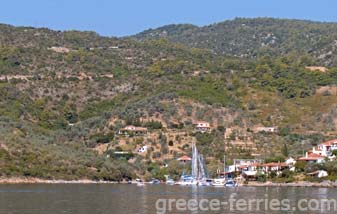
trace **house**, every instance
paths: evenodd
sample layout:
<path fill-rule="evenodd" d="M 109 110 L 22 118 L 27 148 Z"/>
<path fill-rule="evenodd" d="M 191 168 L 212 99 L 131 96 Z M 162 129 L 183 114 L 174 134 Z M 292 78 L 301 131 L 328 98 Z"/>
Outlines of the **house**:
<path fill-rule="evenodd" d="M 264 174 L 264 170 L 263 172 L 261 167 L 262 165 L 263 164 L 256 162 L 246 165 L 242 165 L 238 166 L 238 170 L 240 173 L 242 178 L 243 178 L 247 180 L 257 180 L 259 174 Z"/>
<path fill-rule="evenodd" d="M 314 176 L 319 178 L 326 177 L 328 176 L 328 172 L 324 170 L 320 170 L 310 173 L 307 174 L 310 176 Z"/>
<path fill-rule="evenodd" d="M 241 175 L 241 176 L 247 180 L 253 180 L 255 181 L 257 179 L 258 171 L 243 171 Z"/>
<path fill-rule="evenodd" d="M 197 122 L 193 125 L 195 125 L 195 130 L 201 132 L 206 132 L 210 130 L 210 123 L 208 122 L 201 121 Z"/>
<path fill-rule="evenodd" d="M 257 170 L 259 166 L 262 162 L 262 160 L 256 159 L 234 159 L 233 161 L 233 165 L 230 165 L 226 167 L 226 171 L 229 172 L 240 172 L 238 173 L 248 172 L 257 171 Z"/>
<path fill-rule="evenodd" d="M 148 147 L 147 146 L 147 145 L 143 146 L 142 147 L 138 149 L 138 153 L 142 153 L 146 152 Z"/>
<path fill-rule="evenodd" d="M 275 172 L 278 173 L 287 168 L 289 168 L 289 167 L 286 163 L 280 162 L 271 162 L 273 163 L 269 163 L 263 164 L 261 165 L 263 169 L 263 171 L 267 173 L 271 172 Z"/>
<path fill-rule="evenodd" d="M 259 161 L 255 160 L 257 161 L 249 163 L 243 165 L 239 165 L 237 168 L 239 172 L 240 172 L 242 177 L 248 180 L 256 180 L 258 175 L 261 174 L 268 174 L 271 172 L 275 172 L 278 174 L 279 174 L 285 169 L 293 167 L 285 162 L 279 162 L 267 163 L 263 164 Z"/>
<path fill-rule="evenodd" d="M 278 127 L 274 126 L 270 127 L 257 127 L 253 128 L 253 131 L 256 133 L 260 132 L 275 133 L 278 131 Z"/>
<path fill-rule="evenodd" d="M 192 160 L 191 158 L 186 155 L 183 156 L 177 159 L 179 161 L 183 163 L 185 163 Z"/>
<path fill-rule="evenodd" d="M 254 164 L 242 165 L 237 166 L 237 171 L 242 172 L 253 171 L 257 171 L 259 166 L 261 165 L 258 163 L 252 163 Z"/>
<path fill-rule="evenodd" d="M 294 171 L 297 169 L 295 168 L 296 160 L 294 158 L 290 157 L 289 158 L 285 160 L 285 162 L 288 166 L 290 170 L 290 171 Z"/>
<path fill-rule="evenodd" d="M 241 175 L 241 177 L 246 179 L 247 180 L 256 180 L 257 178 L 258 173 L 259 173 L 262 160 L 258 159 L 234 159 L 233 162 L 235 164 L 228 167 L 231 171 L 229 172 L 234 172 L 232 171 L 239 172 Z"/>
<path fill-rule="evenodd" d="M 318 154 L 323 155 L 321 156 L 325 156 L 327 157 L 332 155 L 332 151 L 337 150 L 337 139 L 334 139 L 320 144 L 317 146 L 317 150 Z"/>
<path fill-rule="evenodd" d="M 147 128 L 132 126 L 126 126 L 126 127 L 119 130 L 118 134 L 123 135 L 131 135 L 129 134 L 138 135 L 145 135 L 147 132 Z"/>
<path fill-rule="evenodd" d="M 294 166 L 296 164 L 296 160 L 294 158 L 290 157 L 289 158 L 285 160 L 285 163 L 289 166 Z"/>
<path fill-rule="evenodd" d="M 257 165 L 262 163 L 262 160 L 260 159 L 235 159 L 234 158 L 233 163 L 236 167 L 237 172 L 240 168 L 244 168 L 246 166 Z"/>
<path fill-rule="evenodd" d="M 236 168 L 236 166 L 234 165 L 228 165 L 230 166 L 226 166 L 226 172 L 233 172 L 237 171 Z"/>
<path fill-rule="evenodd" d="M 313 153 L 309 153 L 307 151 L 305 156 L 298 159 L 300 161 L 305 161 L 309 163 L 324 163 L 326 157 L 319 154 Z"/>
<path fill-rule="evenodd" d="M 300 158 L 299 160 L 305 161 L 313 163 L 323 163 L 325 160 L 325 158 L 333 159 L 335 156 L 333 156 L 332 152 L 335 150 L 337 150 L 337 139 L 335 139 L 319 144 L 315 147 L 308 151 L 305 156 Z"/>

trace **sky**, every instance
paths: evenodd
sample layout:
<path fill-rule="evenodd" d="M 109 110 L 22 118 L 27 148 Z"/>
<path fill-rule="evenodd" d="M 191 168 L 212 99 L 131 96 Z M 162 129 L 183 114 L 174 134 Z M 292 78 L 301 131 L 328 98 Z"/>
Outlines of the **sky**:
<path fill-rule="evenodd" d="M 144 30 L 158 27 L 169 24 L 176 24 L 187 23 L 201 26 L 232 19 L 236 17 L 245 17 L 249 18 L 260 17 L 290 18 L 329 22 L 337 22 L 337 0 L 2 0 L 0 8 L 0 23 L 10 24 L 17 26 L 47 27 L 56 30 L 86 30 L 95 31 L 102 35 L 109 36 L 123 36 L 135 34 Z"/>

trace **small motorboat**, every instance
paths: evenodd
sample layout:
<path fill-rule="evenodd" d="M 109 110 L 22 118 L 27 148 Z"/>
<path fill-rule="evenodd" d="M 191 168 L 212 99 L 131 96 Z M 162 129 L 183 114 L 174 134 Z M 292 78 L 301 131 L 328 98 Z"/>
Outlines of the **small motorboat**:
<path fill-rule="evenodd" d="M 144 186 L 145 185 L 143 181 L 142 180 L 138 178 L 137 180 L 136 178 L 136 182 L 137 186 Z"/>
<path fill-rule="evenodd" d="M 160 180 L 156 179 L 153 179 L 148 183 L 153 184 L 160 184 Z"/>
<path fill-rule="evenodd" d="M 237 184 L 234 180 L 230 180 L 226 182 L 225 183 L 225 187 L 237 187 L 238 186 L 238 182 Z"/>
<path fill-rule="evenodd" d="M 225 179 L 223 178 L 215 178 L 217 179 L 213 179 L 212 186 L 217 187 L 224 187 L 225 183 Z"/>
<path fill-rule="evenodd" d="M 142 182 L 137 182 L 137 186 L 144 186 L 146 185 Z"/>

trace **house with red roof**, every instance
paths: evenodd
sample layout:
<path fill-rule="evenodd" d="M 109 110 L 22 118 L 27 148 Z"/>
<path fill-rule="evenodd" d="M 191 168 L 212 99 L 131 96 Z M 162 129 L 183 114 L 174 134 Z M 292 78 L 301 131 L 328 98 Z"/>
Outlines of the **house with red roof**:
<path fill-rule="evenodd" d="M 335 139 L 319 144 L 317 147 L 318 154 L 321 154 L 323 156 L 327 156 L 325 157 L 331 156 L 332 151 L 337 150 L 337 139 Z"/>
<path fill-rule="evenodd" d="M 324 163 L 324 162 L 327 157 L 325 156 L 323 156 L 319 154 L 313 153 L 309 153 L 307 151 L 305 156 L 298 159 L 300 161 L 305 161 L 309 163 Z"/>
<path fill-rule="evenodd" d="M 185 155 L 177 159 L 179 161 L 185 163 L 192 160 L 189 156 Z"/>
<path fill-rule="evenodd" d="M 320 144 L 308 151 L 304 157 L 299 158 L 300 161 L 304 161 L 312 163 L 323 163 L 327 157 L 328 158 L 331 159 L 335 157 L 332 155 L 332 151 L 337 150 L 337 139 L 333 139 L 333 140 L 328 141 Z"/>
<path fill-rule="evenodd" d="M 267 163 L 260 165 L 263 167 L 263 171 L 267 173 L 273 171 L 278 173 L 287 168 L 289 168 L 289 165 L 283 162 L 270 162 L 272 163 Z"/>

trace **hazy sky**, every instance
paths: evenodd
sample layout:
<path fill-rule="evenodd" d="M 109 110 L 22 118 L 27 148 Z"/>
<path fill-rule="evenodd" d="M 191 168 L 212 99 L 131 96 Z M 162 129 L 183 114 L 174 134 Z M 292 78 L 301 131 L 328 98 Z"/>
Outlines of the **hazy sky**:
<path fill-rule="evenodd" d="M 0 8 L 0 22 L 20 26 L 46 27 L 59 30 L 67 30 L 71 29 L 82 30 L 91 30 L 103 35 L 120 36 L 133 34 L 149 28 L 153 28 L 168 24 L 177 23 L 190 23 L 198 25 L 205 25 L 230 19 L 237 17 L 266 17 L 289 18 L 306 19 L 318 21 L 324 21 L 337 22 L 337 0 L 2 0 Z"/>

